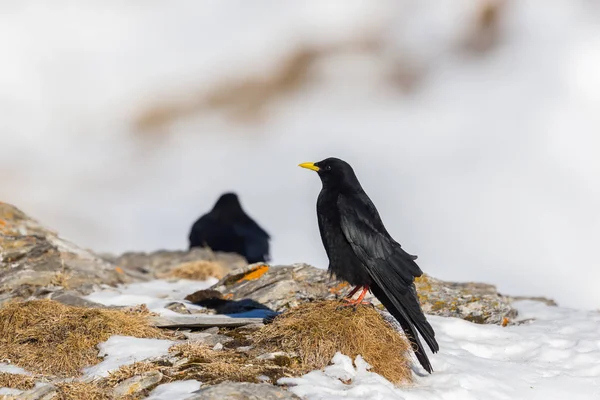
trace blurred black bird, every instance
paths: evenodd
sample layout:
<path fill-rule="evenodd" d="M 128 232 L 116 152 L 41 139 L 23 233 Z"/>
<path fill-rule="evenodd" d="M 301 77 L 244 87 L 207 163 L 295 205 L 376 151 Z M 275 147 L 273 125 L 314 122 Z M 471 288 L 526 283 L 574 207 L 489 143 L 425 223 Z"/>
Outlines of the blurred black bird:
<path fill-rule="evenodd" d="M 323 244 L 329 259 L 329 271 L 338 278 L 346 281 L 355 287 L 346 298 L 347 305 L 356 306 L 362 303 L 368 289 L 379 300 L 400 324 L 411 343 L 416 356 L 422 366 L 431 374 L 432 367 L 418 336 L 417 331 L 421 334 L 433 353 L 439 350 L 433 329 L 426 319 L 420 306 L 413 278 L 422 276 L 422 271 L 416 263 L 417 256 L 408 254 L 387 232 L 376 208 L 361 186 L 351 166 L 342 160 L 335 158 L 329 158 L 316 163 L 305 163 L 298 165 L 317 172 L 322 182 L 322 188 L 317 201 L 317 212 L 319 228 Z M 362 291 L 357 300 L 350 299 L 361 287 Z"/>
<path fill-rule="evenodd" d="M 246 258 L 249 263 L 264 262 L 269 260 L 269 234 L 244 212 L 239 201 L 238 196 L 234 193 L 225 193 L 219 198 L 210 212 L 200 217 L 193 225 L 189 235 L 189 247 L 208 247 L 215 251 L 236 253 Z"/>

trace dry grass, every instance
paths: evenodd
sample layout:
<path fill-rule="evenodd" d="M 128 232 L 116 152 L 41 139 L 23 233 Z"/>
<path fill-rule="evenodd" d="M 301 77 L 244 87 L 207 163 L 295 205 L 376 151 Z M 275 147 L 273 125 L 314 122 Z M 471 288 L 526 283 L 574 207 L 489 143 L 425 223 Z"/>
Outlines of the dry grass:
<path fill-rule="evenodd" d="M 57 390 L 57 395 L 51 399 L 56 400 L 79 400 L 83 399 L 90 400 L 109 400 L 113 398 L 109 390 L 100 387 L 94 383 L 74 382 L 67 383 L 62 383 L 56 384 Z"/>
<path fill-rule="evenodd" d="M 57 271 L 51 282 L 51 284 L 56 286 L 60 286 L 66 289 L 69 289 L 69 282 L 71 278 L 70 274 L 66 272 L 61 271 Z"/>
<path fill-rule="evenodd" d="M 192 261 L 181 264 L 169 272 L 166 276 L 174 278 L 194 280 L 205 280 L 211 277 L 214 277 L 220 279 L 227 274 L 222 264 L 212 261 Z"/>
<path fill-rule="evenodd" d="M 7 302 L 0 310 L 0 359 L 10 359 L 14 364 L 32 372 L 65 376 L 76 376 L 82 368 L 99 362 L 97 345 L 105 341 L 112 335 L 123 335 L 144 338 L 165 338 L 166 334 L 158 329 L 150 326 L 147 321 L 147 313 L 139 311 L 127 311 L 103 309 L 92 309 L 69 306 L 50 300 L 35 300 L 26 302 Z"/>
<path fill-rule="evenodd" d="M 217 384 L 225 381 L 258 383 L 258 377 L 262 375 L 269 377 L 274 384 L 280 377 L 300 376 L 300 372 L 295 370 L 288 365 L 282 365 L 274 360 L 256 360 L 253 355 L 237 352 L 233 350 L 225 350 L 215 351 L 203 344 L 189 342 L 173 346 L 170 351 L 189 360 L 186 364 L 182 365 L 177 372 L 170 377 L 179 380 L 197 379 L 205 384 Z"/>
<path fill-rule="evenodd" d="M 373 370 L 395 383 L 408 383 L 412 379 L 410 347 L 404 336 L 398 332 L 386 322 L 376 310 L 368 306 L 359 306 L 355 312 L 351 307 L 337 310 L 340 303 L 336 301 L 321 301 L 301 305 L 280 315 L 270 324 L 253 334 L 257 346 L 273 351 L 281 351 L 297 354 L 303 368 L 307 370 L 320 369 L 328 365 L 334 354 L 338 351 L 354 359 L 359 354 L 371 365 Z"/>
<path fill-rule="evenodd" d="M 9 388 L 23 390 L 28 390 L 33 388 L 35 384 L 35 379 L 32 377 L 27 375 L 7 373 L 0 373 L 0 388 L 4 387 Z"/>

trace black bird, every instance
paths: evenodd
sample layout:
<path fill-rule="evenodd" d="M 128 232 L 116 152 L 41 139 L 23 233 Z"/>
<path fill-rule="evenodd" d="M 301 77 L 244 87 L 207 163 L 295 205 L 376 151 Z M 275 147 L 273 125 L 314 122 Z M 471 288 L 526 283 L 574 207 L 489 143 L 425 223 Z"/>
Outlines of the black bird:
<path fill-rule="evenodd" d="M 208 247 L 215 251 L 235 253 L 244 256 L 249 263 L 264 262 L 269 260 L 269 234 L 244 212 L 239 201 L 238 196 L 234 193 L 225 193 L 219 198 L 210 212 L 202 216 L 193 224 L 189 237 L 189 247 Z"/>
<path fill-rule="evenodd" d="M 387 232 L 376 208 L 361 186 L 351 166 L 344 161 L 336 158 L 329 158 L 316 163 L 305 163 L 298 165 L 317 172 L 322 182 L 322 188 L 317 201 L 317 212 L 319 228 L 323 244 L 329 259 L 329 271 L 338 278 L 346 281 L 355 287 L 347 297 L 349 305 L 356 306 L 361 303 L 368 290 L 381 302 L 400 324 L 411 343 L 416 356 L 422 366 L 431 374 L 432 367 L 418 336 L 417 331 L 421 334 L 433 353 L 439 350 L 433 329 L 426 319 L 420 306 L 413 278 L 422 276 L 422 271 L 416 263 L 417 256 L 408 254 Z M 350 299 L 361 287 L 362 291 L 357 300 Z"/>

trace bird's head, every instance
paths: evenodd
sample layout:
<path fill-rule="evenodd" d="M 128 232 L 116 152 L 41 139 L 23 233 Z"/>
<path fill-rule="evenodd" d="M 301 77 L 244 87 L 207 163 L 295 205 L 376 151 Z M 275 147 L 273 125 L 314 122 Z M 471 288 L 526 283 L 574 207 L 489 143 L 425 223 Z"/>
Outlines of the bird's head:
<path fill-rule="evenodd" d="M 332 187 L 335 186 L 350 186 L 352 187 L 356 186 L 361 187 L 352 168 L 348 163 L 340 159 L 331 157 L 315 163 L 309 162 L 299 164 L 300 167 L 312 170 L 317 172 L 324 186 Z"/>
<path fill-rule="evenodd" d="M 229 192 L 221 195 L 215 204 L 213 209 L 235 210 L 242 207 L 239 201 L 238 197 L 235 193 Z"/>

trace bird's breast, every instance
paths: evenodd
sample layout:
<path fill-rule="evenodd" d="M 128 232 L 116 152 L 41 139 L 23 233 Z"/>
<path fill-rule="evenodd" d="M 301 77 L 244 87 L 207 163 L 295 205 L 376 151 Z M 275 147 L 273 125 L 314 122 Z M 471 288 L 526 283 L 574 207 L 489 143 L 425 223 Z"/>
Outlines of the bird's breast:
<path fill-rule="evenodd" d="M 342 231 L 340 213 L 336 200 L 333 200 L 327 196 L 320 195 L 317 204 L 317 211 L 321 236 L 323 244 L 329 259 L 329 270 L 339 279 L 346 281 L 352 285 L 370 285 L 371 279 L 367 270 L 357 256 Z"/>

